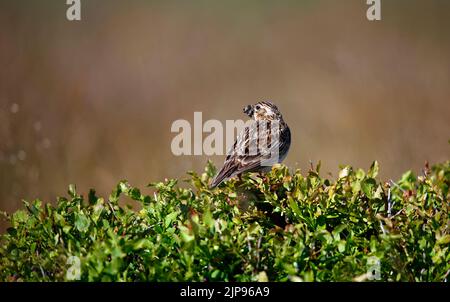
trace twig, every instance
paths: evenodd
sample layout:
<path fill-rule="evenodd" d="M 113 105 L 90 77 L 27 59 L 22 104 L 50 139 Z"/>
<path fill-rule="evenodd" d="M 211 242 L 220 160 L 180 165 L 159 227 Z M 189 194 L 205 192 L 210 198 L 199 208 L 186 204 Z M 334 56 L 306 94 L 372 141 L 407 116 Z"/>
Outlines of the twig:
<path fill-rule="evenodd" d="M 110 201 L 108 200 L 107 199 L 107 204 L 108 204 L 115 218 L 118 219 L 118 218 L 112 205 Z"/>
<path fill-rule="evenodd" d="M 393 218 L 400 214 L 403 210 L 404 209 L 400 209 L 397 213 L 391 216 L 390 218 Z"/>
<path fill-rule="evenodd" d="M 450 271 L 450 269 L 449 269 L 444 276 L 444 282 L 448 281 L 446 280 L 448 275 L 449 275 Z"/>
<path fill-rule="evenodd" d="M 390 183 L 397 187 L 398 189 L 402 191 L 403 194 L 405 191 L 404 189 L 403 189 L 397 184 L 392 180 L 390 180 Z"/>
<path fill-rule="evenodd" d="M 383 228 L 383 224 L 380 220 L 380 227 L 384 235 L 386 235 L 387 232 L 386 231 L 384 227 Z"/>
<path fill-rule="evenodd" d="M 359 276 L 353 278 L 353 281 L 356 282 L 363 282 L 369 279 L 371 275 L 371 273 L 369 272 L 364 274 L 363 274 Z"/>
<path fill-rule="evenodd" d="M 389 186 L 388 192 L 388 196 L 387 200 L 388 204 L 387 209 L 387 213 L 388 217 L 390 217 L 392 212 L 392 207 L 393 205 L 391 203 L 391 190 Z"/>
<path fill-rule="evenodd" d="M 39 265 L 39 267 L 41 271 L 41 273 L 44 279 L 45 279 L 46 275 L 41 265 Z"/>
<path fill-rule="evenodd" d="M 257 264 L 256 266 L 259 270 L 260 258 L 260 248 L 262 239 L 262 235 L 261 237 L 259 237 L 257 245 L 257 250 L 256 248 L 257 254 Z"/>
<path fill-rule="evenodd" d="M 155 226 L 163 224 L 163 221 L 159 221 L 161 222 L 158 222 L 149 226 L 148 227 L 146 231 L 148 232 L 149 231 L 155 227 Z"/>

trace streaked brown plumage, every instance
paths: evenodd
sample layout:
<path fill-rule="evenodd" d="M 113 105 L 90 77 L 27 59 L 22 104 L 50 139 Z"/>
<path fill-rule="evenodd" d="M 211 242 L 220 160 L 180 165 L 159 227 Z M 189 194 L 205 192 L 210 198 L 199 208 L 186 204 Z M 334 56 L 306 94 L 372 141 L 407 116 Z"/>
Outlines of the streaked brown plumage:
<path fill-rule="evenodd" d="M 225 162 L 222 168 L 214 178 L 211 183 L 210 188 L 214 188 L 224 181 L 234 176 L 239 175 L 245 172 L 265 172 L 271 169 L 271 165 L 282 162 L 288 153 L 291 141 L 291 135 L 289 127 L 284 121 L 280 112 L 274 104 L 268 101 L 264 101 L 253 105 L 249 105 L 244 108 L 244 112 L 253 119 L 253 124 L 244 128 L 239 134 L 234 144 L 227 154 Z M 267 141 L 267 148 L 260 148 L 261 142 Z M 267 162 L 273 154 L 277 155 L 275 159 Z M 278 132 L 272 134 L 272 128 Z M 252 146 L 257 146 L 257 149 L 252 149 Z M 275 141 L 271 140 L 275 134 Z"/>

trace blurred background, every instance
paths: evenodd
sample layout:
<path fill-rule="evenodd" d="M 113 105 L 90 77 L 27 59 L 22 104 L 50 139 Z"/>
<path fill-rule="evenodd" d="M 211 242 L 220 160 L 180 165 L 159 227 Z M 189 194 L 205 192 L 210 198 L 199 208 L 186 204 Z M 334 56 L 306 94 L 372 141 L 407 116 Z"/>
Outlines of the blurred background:
<path fill-rule="evenodd" d="M 11 212 L 21 206 L 21 200 L 39 198 L 47 202 L 66 194 L 68 184 L 74 183 L 84 195 L 93 187 L 101 195 L 108 194 L 119 180 L 128 179 L 132 185 L 142 187 L 151 181 L 185 177 L 188 170 L 201 172 L 209 158 L 219 167 L 225 156 L 173 156 L 169 145 L 175 135 L 169 130 L 173 121 L 183 119 L 193 122 L 193 111 L 203 111 L 203 119 L 243 119 L 242 106 L 266 99 L 274 100 L 281 110 L 293 133 L 293 144 L 285 163 L 292 168 L 308 169 L 310 161 L 322 160 L 322 174 L 336 174 L 340 165 L 348 164 L 367 169 L 373 160 L 380 161 L 380 179 L 396 179 L 409 168 L 419 174 L 425 162 L 435 163 L 450 159 L 450 1 L 432 0 L 382 0 L 382 22 L 369 22 L 366 18 L 366 0 L 251 1 L 144 1 L 82 0 L 82 21 L 66 21 L 66 1 L 0 0 L 0 210 Z"/>

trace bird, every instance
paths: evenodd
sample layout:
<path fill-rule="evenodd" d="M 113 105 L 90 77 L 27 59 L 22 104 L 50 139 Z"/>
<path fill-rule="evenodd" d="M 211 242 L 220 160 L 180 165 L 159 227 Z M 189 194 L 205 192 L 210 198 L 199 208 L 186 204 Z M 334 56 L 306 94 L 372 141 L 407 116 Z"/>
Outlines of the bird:
<path fill-rule="evenodd" d="M 291 144 L 291 132 L 281 113 L 276 105 L 270 101 L 262 101 L 252 105 L 248 105 L 243 108 L 243 112 L 251 118 L 240 132 L 237 137 L 233 145 L 228 152 L 222 168 L 213 179 L 209 187 L 213 189 L 225 181 L 235 176 L 241 177 L 242 173 L 247 172 L 257 172 L 261 173 L 270 171 L 274 163 L 281 163 L 287 155 Z M 261 145 L 265 142 L 264 146 Z"/>

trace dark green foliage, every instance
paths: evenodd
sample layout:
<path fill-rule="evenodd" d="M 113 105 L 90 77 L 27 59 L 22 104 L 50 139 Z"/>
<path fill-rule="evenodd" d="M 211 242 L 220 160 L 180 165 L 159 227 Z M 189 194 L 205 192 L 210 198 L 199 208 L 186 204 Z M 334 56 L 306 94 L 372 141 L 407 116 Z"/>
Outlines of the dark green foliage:
<path fill-rule="evenodd" d="M 450 234 L 449 211 L 450 161 L 425 170 L 419 178 L 408 172 L 397 182 L 380 183 L 376 179 L 379 165 L 375 162 L 367 172 L 344 167 L 335 181 L 319 177 L 319 166 L 304 176 L 298 171 L 291 174 L 286 166 L 277 166 L 265 177 L 245 174 L 242 181 L 234 179 L 217 189 L 209 190 L 207 184 L 214 173 L 214 167 L 209 163 L 201 176 L 190 172 L 193 189 L 179 188 L 176 180 L 150 184 L 155 193 L 147 195 L 123 181 L 119 183 L 108 199 L 98 198 L 93 190 L 86 198 L 77 194 L 75 186 L 70 186 L 67 198 L 59 198 L 55 206 L 35 201 L 31 203 L 25 202 L 25 209 L 6 216 L 12 226 L 0 238 L 0 281 L 35 280 L 44 281 L 67 280 L 66 272 L 74 264 L 72 255 L 80 259 L 80 279 L 90 281 L 266 281 L 327 281 L 368 280 L 368 260 L 375 255 L 381 266 L 381 281 L 446 281 L 450 270 Z M 125 195 L 141 205 L 142 209 L 137 211 L 119 205 L 119 199 Z"/>

